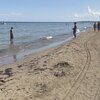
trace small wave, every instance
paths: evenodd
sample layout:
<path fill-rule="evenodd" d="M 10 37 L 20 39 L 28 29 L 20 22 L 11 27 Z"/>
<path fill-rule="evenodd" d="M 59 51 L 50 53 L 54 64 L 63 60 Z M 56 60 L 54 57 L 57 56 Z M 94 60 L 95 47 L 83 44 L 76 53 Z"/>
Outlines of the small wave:
<path fill-rule="evenodd" d="M 48 36 L 46 37 L 47 41 L 48 39 L 52 39 L 54 37 L 52 36 Z"/>
<path fill-rule="evenodd" d="M 77 33 L 80 33 L 80 31 L 81 30 L 77 29 Z"/>
<path fill-rule="evenodd" d="M 87 29 L 87 27 L 84 27 L 84 29 Z"/>

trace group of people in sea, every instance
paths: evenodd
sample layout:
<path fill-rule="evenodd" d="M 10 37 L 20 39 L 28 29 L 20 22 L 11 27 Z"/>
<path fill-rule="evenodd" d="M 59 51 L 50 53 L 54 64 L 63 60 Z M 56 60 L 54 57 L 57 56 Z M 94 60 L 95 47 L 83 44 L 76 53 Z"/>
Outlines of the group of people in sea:
<path fill-rule="evenodd" d="M 78 23 L 74 22 L 73 33 L 75 39 L 76 37 L 77 25 L 76 24 Z M 13 33 L 13 27 L 11 27 L 10 32 L 10 41 L 13 41 L 14 38 Z"/>
<path fill-rule="evenodd" d="M 97 30 L 100 31 L 100 22 L 95 23 L 97 22 L 95 22 L 93 25 L 94 32 L 95 31 Z M 74 38 L 76 38 L 77 25 L 76 24 L 78 23 L 74 22 L 73 33 Z M 10 40 L 11 42 L 14 38 L 13 33 L 12 29 L 13 31 L 13 27 L 11 27 L 10 32 Z"/>
<path fill-rule="evenodd" d="M 96 22 L 93 24 L 93 28 L 95 32 L 96 30 L 100 31 L 100 22 Z"/>
<path fill-rule="evenodd" d="M 97 30 L 100 31 L 100 21 L 96 22 L 93 24 L 93 28 L 95 32 Z M 74 22 L 73 32 L 74 38 L 76 38 L 77 26 L 76 24 L 78 23 Z"/>

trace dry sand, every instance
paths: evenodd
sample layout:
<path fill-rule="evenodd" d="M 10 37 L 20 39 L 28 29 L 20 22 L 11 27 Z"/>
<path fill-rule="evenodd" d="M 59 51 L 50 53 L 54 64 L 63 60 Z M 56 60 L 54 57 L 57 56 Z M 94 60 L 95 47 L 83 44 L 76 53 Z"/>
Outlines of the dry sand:
<path fill-rule="evenodd" d="M 1 67 L 0 70 L 0 100 L 100 100 L 100 32 L 93 32 L 92 30 L 85 32 L 84 32 L 80 34 L 77 38 L 72 40 L 69 42 L 61 44 L 61 45 L 54 48 L 27 56 L 24 60 L 19 61 L 13 64 L 6 65 Z"/>

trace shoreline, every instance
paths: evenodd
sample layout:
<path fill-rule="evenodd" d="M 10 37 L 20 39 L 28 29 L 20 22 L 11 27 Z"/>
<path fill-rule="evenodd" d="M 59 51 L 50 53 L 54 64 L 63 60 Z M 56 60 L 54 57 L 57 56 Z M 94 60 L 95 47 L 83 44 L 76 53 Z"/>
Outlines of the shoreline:
<path fill-rule="evenodd" d="M 91 30 L 89 30 L 85 32 L 81 32 L 76 39 L 73 39 L 57 46 L 41 52 L 34 53 L 25 57 L 25 59 L 16 62 L 16 63 L 5 65 L 1 67 L 0 68 L 0 100 L 51 100 L 79 100 L 84 99 L 88 100 L 92 99 L 99 100 L 100 96 L 100 32 L 94 32 Z"/>
<path fill-rule="evenodd" d="M 25 56 L 29 54 L 35 52 L 33 51 L 37 51 L 38 47 L 39 49 L 41 48 L 44 50 L 44 47 L 48 49 L 50 45 L 50 48 L 54 46 L 51 45 L 59 42 L 62 41 L 63 41 L 70 37 L 73 37 L 72 31 L 73 23 L 68 22 L 58 23 L 28 23 L 29 24 L 21 23 L 9 23 L 9 21 L 3 30 L 3 27 L 5 26 L 1 26 L 1 37 L 6 37 L 4 38 L 6 39 L 2 38 L 1 40 L 1 44 L 0 57 L 0 66 L 6 63 L 6 64 L 11 63 L 14 61 L 16 61 L 17 57 L 19 60 L 23 56 Z M 87 29 L 91 28 L 91 22 L 78 22 L 78 32 L 87 30 Z M 15 27 L 14 30 L 14 35 L 15 37 L 13 43 L 10 43 L 9 38 L 7 37 L 9 37 L 7 32 L 9 28 L 9 26 L 11 26 Z M 53 37 L 50 41 L 50 37 L 48 40 L 48 36 L 50 35 Z M 7 62 L 7 58 L 6 58 L 7 56 L 9 60 Z M 28 27 L 29 26 L 31 27 Z"/>
<path fill-rule="evenodd" d="M 71 41 L 73 38 L 74 37 L 69 37 L 69 38 L 63 41 L 61 41 L 51 44 L 47 46 L 45 46 L 41 48 L 36 49 L 32 49 L 24 51 L 21 51 L 17 54 L 11 55 L 13 54 L 9 55 L 6 55 L 0 58 L 0 60 L 2 60 L 0 63 L 0 67 L 4 66 L 8 64 L 12 64 L 15 63 L 20 60 L 24 60 L 26 56 L 28 56 L 32 54 L 41 52 L 46 51 L 50 49 L 55 48 L 58 46 L 62 45 L 63 43 Z M 79 36 L 79 33 L 78 34 Z M 12 52 L 13 52 L 13 51 L 12 50 Z M 2 64 L 2 62 L 3 62 L 3 63 Z"/>

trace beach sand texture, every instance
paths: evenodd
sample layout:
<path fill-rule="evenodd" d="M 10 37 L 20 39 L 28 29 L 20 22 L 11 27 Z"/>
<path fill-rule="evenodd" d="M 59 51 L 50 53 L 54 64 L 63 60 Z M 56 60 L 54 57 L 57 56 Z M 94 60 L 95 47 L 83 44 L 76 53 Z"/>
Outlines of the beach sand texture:
<path fill-rule="evenodd" d="M 5 65 L 0 68 L 0 100 L 100 100 L 100 32 L 94 32 L 90 29 L 89 31 L 81 33 L 76 39 L 72 39 L 72 40 L 66 43 L 61 44 L 61 45 L 54 48 L 37 53 L 27 56 L 24 60 L 18 61 L 16 63 Z"/>

